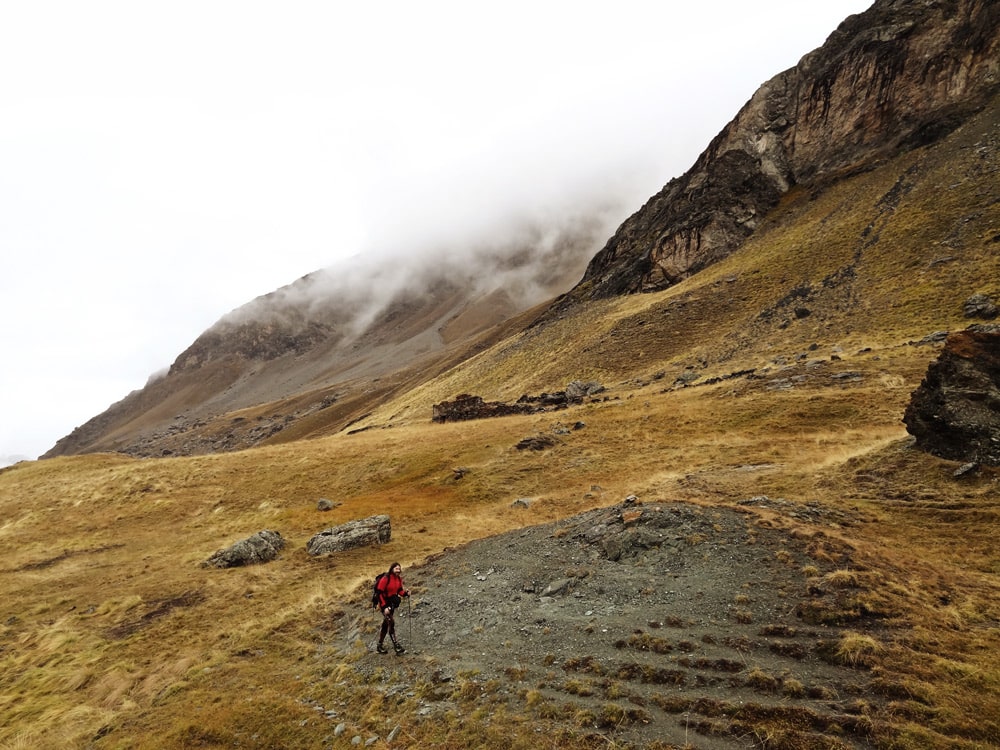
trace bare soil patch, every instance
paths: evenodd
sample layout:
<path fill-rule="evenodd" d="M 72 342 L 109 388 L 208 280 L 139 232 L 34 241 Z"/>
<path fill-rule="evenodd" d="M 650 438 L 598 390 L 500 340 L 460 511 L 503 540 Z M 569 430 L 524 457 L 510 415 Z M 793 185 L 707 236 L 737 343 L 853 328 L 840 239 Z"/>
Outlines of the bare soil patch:
<path fill-rule="evenodd" d="M 756 511 L 775 502 L 762 497 L 745 501 L 745 507 L 707 508 L 684 503 L 624 504 L 472 542 L 447 551 L 404 573 L 415 595 L 399 611 L 397 631 L 409 650 L 402 657 L 379 655 L 373 650 L 378 618 L 351 618 L 347 640 L 370 651 L 355 663 L 370 688 L 372 680 L 394 695 L 408 690 L 398 679 L 438 686 L 415 702 L 416 720 L 431 719 L 441 712 L 469 710 L 469 703 L 500 701 L 511 711 L 559 722 L 572 731 L 609 737 L 624 745 L 647 746 L 654 742 L 703 748 L 745 747 L 765 740 L 754 735 L 762 721 L 782 728 L 783 740 L 797 747 L 868 747 L 866 709 L 877 701 L 861 654 L 842 654 L 845 633 L 878 630 L 878 616 L 852 605 L 851 551 L 822 532 L 822 524 L 851 522 L 840 512 L 834 520 L 818 509 L 809 510 L 813 531 L 794 535 L 770 527 Z"/>

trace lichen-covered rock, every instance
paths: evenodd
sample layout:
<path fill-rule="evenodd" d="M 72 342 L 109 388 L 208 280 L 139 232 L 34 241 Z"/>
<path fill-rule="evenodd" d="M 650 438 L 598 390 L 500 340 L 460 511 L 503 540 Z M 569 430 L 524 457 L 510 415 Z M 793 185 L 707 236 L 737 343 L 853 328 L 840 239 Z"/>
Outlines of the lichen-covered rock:
<path fill-rule="evenodd" d="M 950 334 L 938 359 L 930 365 L 922 382 L 912 396 L 903 419 L 909 433 L 914 436 L 918 447 L 927 452 L 951 460 L 980 463 L 995 466 L 1000 465 L 1000 325 L 975 325 L 966 330 Z"/>
<path fill-rule="evenodd" d="M 982 293 L 977 293 L 968 298 L 963 306 L 964 315 L 968 318 L 978 318 L 988 320 L 996 318 L 1000 312 L 996 303 L 989 295 Z"/>
<path fill-rule="evenodd" d="M 312 556 L 340 552 L 360 547 L 384 544 L 391 540 L 391 523 L 388 515 L 377 515 L 368 518 L 352 521 L 345 524 L 327 529 L 313 536 L 306 544 L 307 552 Z"/>
<path fill-rule="evenodd" d="M 285 541 L 279 532 L 271 530 L 263 530 L 251 536 L 215 553 L 203 563 L 203 567 L 229 568 L 269 562 L 275 559 L 280 551 L 285 545 Z"/>

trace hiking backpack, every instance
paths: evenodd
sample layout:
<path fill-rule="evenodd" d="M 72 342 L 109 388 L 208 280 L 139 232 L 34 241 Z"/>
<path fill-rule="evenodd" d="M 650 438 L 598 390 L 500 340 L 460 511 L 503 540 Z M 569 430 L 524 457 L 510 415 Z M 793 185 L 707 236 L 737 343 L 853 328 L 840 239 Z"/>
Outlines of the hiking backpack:
<path fill-rule="evenodd" d="M 386 576 L 386 573 L 380 573 L 374 578 L 371 604 L 372 608 L 377 608 L 379 605 L 380 594 L 379 585 L 380 581 Z"/>

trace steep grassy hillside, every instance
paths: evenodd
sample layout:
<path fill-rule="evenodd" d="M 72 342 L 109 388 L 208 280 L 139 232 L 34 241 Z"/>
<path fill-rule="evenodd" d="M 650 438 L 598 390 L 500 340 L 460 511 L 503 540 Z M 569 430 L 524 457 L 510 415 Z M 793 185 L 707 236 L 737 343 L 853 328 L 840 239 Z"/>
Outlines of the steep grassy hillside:
<path fill-rule="evenodd" d="M 538 685 L 521 685 L 501 700 L 496 685 L 467 674 L 442 684 L 448 650 L 429 642 L 402 669 L 366 651 L 371 632 L 357 589 L 393 558 L 404 562 L 418 602 L 427 593 L 413 564 L 470 540 L 612 504 L 633 493 L 643 502 L 741 508 L 756 524 L 808 542 L 817 561 L 832 544 L 849 550 L 855 567 L 839 576 L 848 594 L 835 616 L 856 634 L 840 658 L 865 674 L 870 694 L 830 697 L 865 722 L 863 734 L 828 738 L 816 747 L 979 748 L 1000 747 L 1000 562 L 995 543 L 1000 482 L 992 469 L 956 480 L 953 465 L 913 450 L 899 419 L 937 346 L 916 343 L 935 330 L 963 327 L 962 302 L 975 291 L 999 291 L 996 114 L 995 107 L 933 148 L 918 150 L 814 194 L 793 191 L 752 240 L 727 260 L 664 292 L 589 304 L 504 339 L 425 384 L 384 393 L 358 431 L 215 455 L 141 460 L 106 453 L 23 463 L 0 472 L 0 539 L 6 551 L 0 575 L 0 742 L 3 748 L 347 747 L 352 736 L 378 736 L 374 746 L 387 747 L 387 719 L 401 727 L 395 747 L 617 747 L 627 742 L 611 722 L 595 730 L 587 715 L 541 708 Z M 571 379 L 600 380 L 608 391 L 570 411 L 439 425 L 430 423 L 430 405 L 465 391 L 502 399 L 564 386 Z M 391 515 L 394 539 L 383 547 L 312 560 L 303 549 L 309 536 L 331 525 L 376 513 Z M 263 528 L 277 529 L 290 543 L 279 561 L 227 572 L 199 567 L 212 552 Z M 743 737 L 690 733 L 689 747 L 797 747 L 784 716 L 757 716 Z M 517 450 L 519 440 L 541 434 L 553 439 L 548 451 Z M 691 701 L 687 719 L 707 725 L 712 706 Z M 646 705 L 653 720 L 676 728 L 678 718 Z M 326 514 L 315 507 L 324 496 L 344 503 Z M 830 523 L 817 509 L 843 513 L 850 523 Z M 766 507 L 740 502 L 763 496 L 783 499 Z M 446 706 L 439 714 L 423 713 L 427 700 Z M 534 499 L 527 511 L 510 507 L 517 498 Z"/>

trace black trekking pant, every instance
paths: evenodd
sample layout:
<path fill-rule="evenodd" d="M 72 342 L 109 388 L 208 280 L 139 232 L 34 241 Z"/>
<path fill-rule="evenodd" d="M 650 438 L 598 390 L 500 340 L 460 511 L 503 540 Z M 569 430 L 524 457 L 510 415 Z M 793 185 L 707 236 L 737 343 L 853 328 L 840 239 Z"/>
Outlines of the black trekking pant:
<path fill-rule="evenodd" d="M 394 613 L 395 609 L 391 607 L 382 610 L 383 620 L 380 631 L 379 644 L 383 643 L 386 635 L 389 635 L 393 643 L 396 643 Z M 386 614 L 386 609 L 388 610 L 388 614 Z"/>

